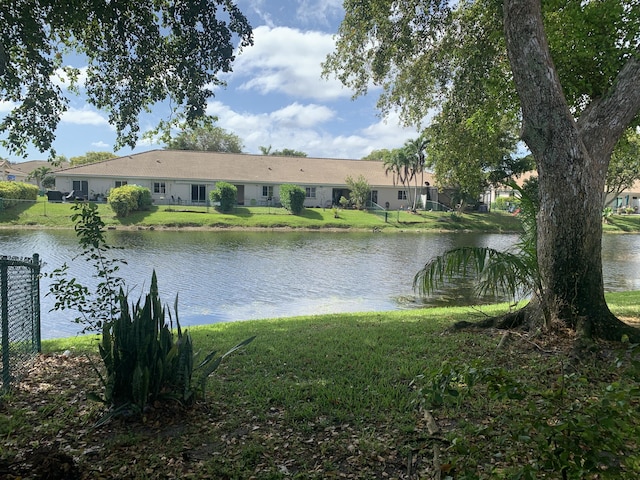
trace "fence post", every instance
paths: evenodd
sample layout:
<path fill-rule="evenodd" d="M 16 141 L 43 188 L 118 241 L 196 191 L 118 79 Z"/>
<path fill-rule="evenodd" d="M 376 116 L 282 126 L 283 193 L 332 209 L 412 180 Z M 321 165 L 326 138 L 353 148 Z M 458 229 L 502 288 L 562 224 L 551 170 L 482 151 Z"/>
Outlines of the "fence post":
<path fill-rule="evenodd" d="M 0 298 L 1 306 L 0 310 L 2 337 L 1 341 L 2 349 L 2 360 L 3 386 L 6 391 L 10 388 L 11 373 L 10 368 L 9 335 L 8 293 L 8 267 L 6 261 L 0 261 Z"/>
<path fill-rule="evenodd" d="M 39 277 L 40 279 L 40 263 L 39 254 L 35 253 L 33 256 L 33 264 L 31 281 L 32 289 L 31 297 L 33 308 L 34 322 L 32 330 L 33 334 L 33 344 L 35 345 L 37 353 L 41 353 L 41 319 Z"/>

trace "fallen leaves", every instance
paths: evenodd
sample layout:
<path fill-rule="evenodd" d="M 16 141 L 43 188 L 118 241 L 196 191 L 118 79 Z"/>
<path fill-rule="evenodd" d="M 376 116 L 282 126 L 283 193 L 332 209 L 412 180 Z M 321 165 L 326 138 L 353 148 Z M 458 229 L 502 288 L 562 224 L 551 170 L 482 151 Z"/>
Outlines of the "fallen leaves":
<path fill-rule="evenodd" d="M 228 411 L 223 400 L 185 408 L 175 403 L 155 405 L 146 412 L 144 424 L 132 418 L 115 419 L 99 429 L 92 426 L 104 413 L 104 406 L 87 398 L 90 392 L 101 392 L 101 386 L 89 358 L 66 355 L 43 355 L 37 358 L 24 378 L 14 389 L 0 414 L 7 421 L 0 424 L 2 439 L 0 454 L 0 477 L 10 479 L 66 479 L 71 480 L 98 479 L 256 478 L 288 478 L 301 475 L 305 478 L 340 478 L 353 479 L 376 478 L 407 478 L 405 461 L 398 449 L 408 441 L 397 431 L 386 432 L 386 425 L 357 426 L 351 423 L 333 424 L 329 418 L 322 418 L 296 425 L 282 407 L 272 407 L 266 412 L 257 414 L 251 410 Z"/>

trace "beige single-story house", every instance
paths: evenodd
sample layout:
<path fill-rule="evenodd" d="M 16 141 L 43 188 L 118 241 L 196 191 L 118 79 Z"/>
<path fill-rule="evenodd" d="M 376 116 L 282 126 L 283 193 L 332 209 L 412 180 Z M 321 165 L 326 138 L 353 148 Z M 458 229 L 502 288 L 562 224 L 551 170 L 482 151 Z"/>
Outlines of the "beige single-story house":
<path fill-rule="evenodd" d="M 625 210 L 628 208 L 633 208 L 636 214 L 640 212 L 640 181 L 636 181 L 631 187 L 621 192 L 618 195 L 610 194 L 606 196 L 605 205 L 619 210 Z"/>
<path fill-rule="evenodd" d="M 306 190 L 305 207 L 328 207 L 339 202 L 341 197 L 350 197 L 346 179 L 350 177 L 356 180 L 362 175 L 371 187 L 371 201 L 387 209 L 407 208 L 407 191 L 402 185 L 394 185 L 392 173 L 386 174 L 383 162 L 375 161 L 274 156 L 193 151 L 163 150 L 153 150 L 86 165 L 68 168 L 56 172 L 56 189 L 65 192 L 73 192 L 74 196 L 91 200 L 103 200 L 112 188 L 133 183 L 150 189 L 155 204 L 179 204 L 192 205 L 207 204 L 209 193 L 216 188 L 216 182 L 223 181 L 236 185 L 238 192 L 237 202 L 241 206 L 277 205 L 279 201 L 279 187 L 284 184 L 295 184 Z M 435 205 L 439 200 L 438 194 L 432 174 L 425 172 L 419 194 Z"/>
<path fill-rule="evenodd" d="M 603 205 L 611 207 L 615 210 L 626 211 L 627 208 L 633 208 L 636 214 L 640 212 L 640 181 L 636 181 L 631 187 L 624 190 L 617 195 L 611 194 L 603 194 Z M 491 203 L 500 197 L 518 196 L 518 193 L 514 191 L 511 187 L 504 185 L 499 185 L 486 192 L 485 197 Z M 523 174 L 514 180 L 518 185 L 522 186 L 525 181 L 538 175 L 536 171 L 530 171 Z"/>
<path fill-rule="evenodd" d="M 0 181 L 17 181 L 26 182 L 30 172 L 24 172 L 23 170 L 16 168 L 16 165 L 12 164 L 5 160 L 0 161 Z"/>

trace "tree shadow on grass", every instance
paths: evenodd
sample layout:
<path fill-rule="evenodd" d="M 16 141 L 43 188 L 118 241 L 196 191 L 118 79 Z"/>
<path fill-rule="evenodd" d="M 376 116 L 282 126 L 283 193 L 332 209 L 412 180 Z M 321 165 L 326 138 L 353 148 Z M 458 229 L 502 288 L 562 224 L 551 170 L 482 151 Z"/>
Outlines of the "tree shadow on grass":
<path fill-rule="evenodd" d="M 304 209 L 302 213 L 301 217 L 306 218 L 312 220 L 322 220 L 323 218 L 322 214 L 319 212 L 315 210 L 311 209 Z"/>
<path fill-rule="evenodd" d="M 29 201 L 23 201 L 4 209 L 4 204 L 0 204 L 0 223 L 9 222 L 17 222 L 24 213 L 25 211 L 29 209 L 33 206 L 33 202 Z"/>
<path fill-rule="evenodd" d="M 129 226 L 143 223 L 146 218 L 151 215 L 159 211 L 159 206 L 151 206 L 148 210 L 131 212 L 128 216 L 124 217 L 115 217 L 118 222 L 122 225 Z"/>

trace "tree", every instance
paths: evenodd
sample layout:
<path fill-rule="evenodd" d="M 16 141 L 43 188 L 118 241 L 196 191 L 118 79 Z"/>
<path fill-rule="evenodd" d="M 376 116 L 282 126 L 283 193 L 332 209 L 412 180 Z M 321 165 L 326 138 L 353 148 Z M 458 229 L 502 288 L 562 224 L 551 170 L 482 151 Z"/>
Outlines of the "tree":
<path fill-rule="evenodd" d="M 172 106 L 172 118 L 182 118 L 189 124 L 204 115 L 207 99 L 213 96 L 213 88 L 221 84 L 219 72 L 230 72 L 237 43 L 241 47 L 252 44 L 252 30 L 247 20 L 232 0 L 214 0 L 190 2 L 123 0 L 117 2 L 101 0 L 91 2 L 72 0 L 52 2 L 48 0 L 17 0 L 0 4 L 0 101 L 15 105 L 0 123 L 3 148 L 20 155 L 25 155 L 27 145 L 31 143 L 42 152 L 50 151 L 61 115 L 68 109 L 69 99 L 57 83 L 60 77 L 69 83 L 69 91 L 83 91 L 89 103 L 108 112 L 110 122 L 117 131 L 117 148 L 126 145 L 135 146 L 139 133 L 139 113 L 157 103 L 169 99 Z M 82 55 L 87 61 L 86 81 L 80 85 L 80 69 L 64 65 L 67 53 Z"/>
<path fill-rule="evenodd" d="M 299 151 L 292 149 L 285 148 L 281 150 L 272 150 L 272 146 L 270 144 L 268 147 L 260 146 L 261 153 L 264 155 L 278 156 L 301 157 L 307 157 L 307 153 Z"/>
<path fill-rule="evenodd" d="M 346 177 L 345 181 L 350 191 L 350 196 L 349 200 L 355 205 L 357 209 L 362 209 L 366 207 L 370 197 L 371 187 L 364 176 L 360 175 L 355 181 L 350 175 Z"/>
<path fill-rule="evenodd" d="M 478 111 L 471 113 L 470 119 L 458 112 L 444 111 L 438 115 L 428 129 L 430 141 L 427 147 L 428 155 L 428 165 L 434 172 L 438 187 L 455 189 L 461 198 L 478 199 L 489 187 L 532 168 L 529 162 L 522 162 L 521 158 L 515 155 L 517 140 L 514 130 L 507 118 L 499 119 L 494 106 L 489 113 Z M 485 102 L 482 108 L 488 108 Z"/>
<path fill-rule="evenodd" d="M 52 179 L 52 169 L 46 166 L 42 166 L 35 169 L 27 176 L 27 180 L 35 179 L 39 189 L 42 189 L 46 182 L 48 186 L 52 183 L 46 179 Z"/>
<path fill-rule="evenodd" d="M 612 203 L 620 193 L 632 187 L 634 183 L 640 179 L 640 135 L 632 129 L 628 129 L 623 137 L 621 138 L 613 152 L 607 172 L 603 204 L 604 208 Z"/>
<path fill-rule="evenodd" d="M 610 311 L 604 298 L 601 253 L 602 231 L 601 212 L 606 173 L 614 146 L 628 127 L 637 124 L 640 107 L 640 10 L 623 0 L 585 2 L 578 0 L 545 0 L 543 9 L 540 0 L 478 0 L 466 2 L 439 2 L 372 0 L 345 0 L 345 17 L 339 29 L 336 51 L 324 62 L 325 73 L 336 72 L 341 81 L 362 95 L 372 83 L 384 88 L 378 104 L 384 112 L 398 106 L 406 122 L 419 122 L 434 106 L 444 114 L 459 113 L 463 122 L 472 122 L 476 112 L 502 112 L 497 118 L 522 123 L 521 135 L 536 163 L 539 181 L 540 209 L 537 220 L 537 258 L 542 288 L 539 302 L 532 302 L 517 316 L 531 326 L 559 321 L 585 335 L 619 340 L 623 332 L 640 341 L 640 334 L 617 319 Z M 485 122 L 483 129 L 501 128 L 496 122 Z"/>
<path fill-rule="evenodd" d="M 391 173 L 394 185 L 399 184 L 405 188 L 408 203 L 412 205 L 410 183 L 413 178 L 413 174 L 411 170 L 410 159 L 408 154 L 403 148 L 392 150 L 391 154 L 384 162 L 386 176 Z"/>
<path fill-rule="evenodd" d="M 167 148 L 179 150 L 189 150 L 233 153 L 242 153 L 243 145 L 242 141 L 240 137 L 220 127 L 212 125 L 204 125 L 194 128 L 187 128 L 174 137 L 167 142 Z"/>
<path fill-rule="evenodd" d="M 414 189 L 413 203 L 412 210 L 415 211 L 417 207 L 418 194 L 424 185 L 424 173 L 426 166 L 426 148 L 429 143 L 429 141 L 425 135 L 423 135 L 416 139 L 408 140 L 404 145 L 404 149 L 408 158 L 413 173 Z"/>
<path fill-rule="evenodd" d="M 392 151 L 388 149 L 381 149 L 372 151 L 367 155 L 363 157 L 362 156 L 362 160 L 371 161 L 385 161 L 391 157 Z"/>
<path fill-rule="evenodd" d="M 90 151 L 85 154 L 86 155 L 71 157 L 69 161 L 72 166 L 76 166 L 88 164 L 95 163 L 111 159 L 116 157 L 115 153 L 109 152 L 100 152 Z"/>
<path fill-rule="evenodd" d="M 408 140 L 402 148 L 395 149 L 389 152 L 384 158 L 385 172 L 388 176 L 390 172 L 393 176 L 394 186 L 397 182 L 404 187 L 407 195 L 408 207 L 412 212 L 416 210 L 418 194 L 424 184 L 424 173 L 426 162 L 426 156 L 425 149 L 428 142 L 424 136 L 414 140 Z"/>

